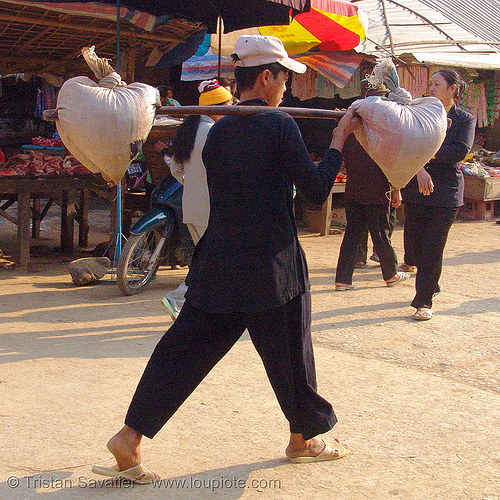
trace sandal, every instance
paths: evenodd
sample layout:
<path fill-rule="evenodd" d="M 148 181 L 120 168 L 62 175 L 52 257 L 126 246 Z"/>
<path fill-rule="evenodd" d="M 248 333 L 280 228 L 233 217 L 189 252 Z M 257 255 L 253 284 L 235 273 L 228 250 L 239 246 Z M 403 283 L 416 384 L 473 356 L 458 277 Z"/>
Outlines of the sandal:
<path fill-rule="evenodd" d="M 394 285 L 403 281 L 409 278 L 409 274 L 401 271 L 398 271 L 396 275 L 389 281 L 386 281 L 386 285 L 390 287 L 394 286 Z"/>
<path fill-rule="evenodd" d="M 421 307 L 416 309 L 418 310 L 413 314 L 412 318 L 415 320 L 420 321 L 430 320 L 433 316 L 433 312 L 431 308 Z"/>
<path fill-rule="evenodd" d="M 408 273 L 414 273 L 416 270 L 416 266 L 411 265 L 403 263 L 399 266 L 398 270 L 401 271 Z"/>
<path fill-rule="evenodd" d="M 365 262 L 359 261 L 355 263 L 354 268 L 357 269 L 364 269 L 368 267 L 368 264 Z"/>
<path fill-rule="evenodd" d="M 323 461 L 334 460 L 339 459 L 344 457 L 350 453 L 350 449 L 348 446 L 340 444 L 337 440 L 327 440 L 323 439 L 325 446 L 324 450 L 320 454 L 316 456 L 308 456 L 288 457 L 289 461 L 293 463 L 309 463 Z"/>
<path fill-rule="evenodd" d="M 440 285 L 438 285 L 438 287 L 437 291 L 432 294 L 432 299 L 434 299 L 437 295 L 443 291 L 443 287 Z"/>
<path fill-rule="evenodd" d="M 133 483 L 143 485 L 152 483 L 161 478 L 156 474 L 149 470 L 141 464 L 126 470 L 120 471 L 117 465 L 111 467 L 96 465 L 92 466 L 92 472 L 96 474 L 132 482 Z"/>
<path fill-rule="evenodd" d="M 336 283 L 335 288 L 335 290 L 338 291 L 350 291 L 357 290 L 358 288 L 358 287 L 352 284 L 348 285 L 349 284 L 341 284 L 337 285 Z"/>

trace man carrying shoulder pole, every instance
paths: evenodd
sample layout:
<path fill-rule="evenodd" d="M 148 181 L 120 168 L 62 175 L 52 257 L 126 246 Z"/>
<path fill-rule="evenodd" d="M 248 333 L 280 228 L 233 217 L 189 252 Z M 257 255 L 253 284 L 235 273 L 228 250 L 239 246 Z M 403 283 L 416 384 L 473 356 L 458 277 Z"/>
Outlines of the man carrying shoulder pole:
<path fill-rule="evenodd" d="M 235 73 L 243 106 L 268 106 L 270 110 L 246 116 L 225 116 L 211 128 L 203 153 L 210 195 L 210 217 L 206 232 L 196 247 L 187 279 L 188 290 L 185 303 L 176 321 L 156 346 L 138 386 L 125 419 L 125 425 L 107 444 L 117 461 L 115 468 L 94 466 L 94 472 L 144 483 L 153 481 L 158 476 L 141 466 L 141 436 L 153 438 L 221 358 L 229 351 L 246 329 L 263 362 L 271 384 L 290 427 L 290 438 L 285 452 L 290 461 L 299 463 L 343 458 L 350 450 L 337 441 L 319 437 L 331 429 L 337 420 L 331 405 L 317 393 L 316 378 L 311 335 L 311 306 L 306 260 L 298 239 L 293 212 L 293 186 L 314 203 L 322 204 L 329 194 L 342 161 L 341 151 L 346 137 L 361 124 L 350 108 L 333 131 L 330 147 L 318 167 L 313 163 L 294 120 L 277 108 L 282 99 L 290 71 L 303 73 L 306 67 L 288 56 L 278 38 L 254 35 L 240 37 L 234 47 Z"/>

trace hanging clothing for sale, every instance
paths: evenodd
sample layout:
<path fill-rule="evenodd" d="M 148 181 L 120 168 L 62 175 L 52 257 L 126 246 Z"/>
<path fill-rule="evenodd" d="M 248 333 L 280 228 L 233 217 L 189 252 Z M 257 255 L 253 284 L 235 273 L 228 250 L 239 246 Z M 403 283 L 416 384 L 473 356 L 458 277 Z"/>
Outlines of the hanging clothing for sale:
<path fill-rule="evenodd" d="M 339 89 L 337 93 L 341 99 L 346 99 L 344 100 L 350 99 L 361 96 L 361 72 L 358 67 L 351 78 L 344 87 Z"/>
<path fill-rule="evenodd" d="M 293 75 L 291 87 L 292 95 L 302 101 L 315 98 L 316 96 L 316 87 L 315 83 L 317 74 L 313 69 L 308 68 L 304 74 L 300 74 L 294 73 Z"/>
<path fill-rule="evenodd" d="M 403 66 L 399 66 L 397 69 L 400 85 L 411 93 L 413 98 L 421 97 L 427 94 L 428 90 L 429 72 L 429 68 L 422 66 L 412 66 L 411 71 L 407 68 Z"/>
<path fill-rule="evenodd" d="M 311 99 L 317 97 L 332 99 L 338 94 L 343 100 L 361 96 L 361 88 L 360 65 L 363 58 L 358 54 L 349 54 L 333 51 L 323 51 L 319 52 L 309 52 L 298 55 L 294 58 L 309 67 L 303 75 L 294 73 L 291 88 L 293 96 L 303 100 Z"/>
<path fill-rule="evenodd" d="M 338 92 L 338 88 L 330 81 L 322 75 L 318 74 L 315 81 L 315 85 L 316 97 L 331 99 L 335 98 L 336 92 Z"/>
<path fill-rule="evenodd" d="M 487 121 L 489 125 L 493 125 L 495 120 L 494 115 L 494 102 L 495 82 L 490 80 L 490 81 L 485 82 L 486 105 L 487 107 Z"/>
<path fill-rule="evenodd" d="M 500 118 L 500 80 L 499 82 L 495 81 L 494 83 L 494 87 L 493 108 L 493 123 L 495 122 L 494 121 Z"/>

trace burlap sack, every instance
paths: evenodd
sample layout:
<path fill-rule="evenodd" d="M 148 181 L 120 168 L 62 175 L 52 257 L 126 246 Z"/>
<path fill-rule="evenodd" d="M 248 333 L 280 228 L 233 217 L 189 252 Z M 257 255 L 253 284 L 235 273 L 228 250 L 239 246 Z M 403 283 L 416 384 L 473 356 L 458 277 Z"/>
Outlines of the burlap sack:
<path fill-rule="evenodd" d="M 375 69 L 370 82 L 374 85 L 385 84 L 391 91 L 388 98 L 375 96 L 355 101 L 352 105 L 362 118 L 362 126 L 354 132 L 356 137 L 367 152 L 383 171 L 390 183 L 397 189 L 403 188 L 408 182 L 438 151 L 445 137 L 448 123 L 446 111 L 440 100 L 432 96 L 414 99 L 408 91 L 400 87 L 395 67 L 390 60 L 383 60 Z"/>
<path fill-rule="evenodd" d="M 123 177 L 128 166 L 139 152 L 147 138 L 152 127 L 157 107 L 161 104 L 158 90 L 154 87 L 141 83 L 125 84 L 105 59 L 98 58 L 91 47 L 82 49 L 82 53 L 99 80 L 99 84 L 84 76 L 72 78 L 66 81 L 58 92 L 57 101 L 58 120 L 55 125 L 65 146 L 86 168 L 95 173 L 100 172 L 109 183 L 118 184 Z"/>
<path fill-rule="evenodd" d="M 95 283 L 105 275 L 110 265 L 110 259 L 106 257 L 92 257 L 88 258 L 83 258 L 72 261 L 69 265 L 69 271 L 75 285 L 80 286 Z"/>

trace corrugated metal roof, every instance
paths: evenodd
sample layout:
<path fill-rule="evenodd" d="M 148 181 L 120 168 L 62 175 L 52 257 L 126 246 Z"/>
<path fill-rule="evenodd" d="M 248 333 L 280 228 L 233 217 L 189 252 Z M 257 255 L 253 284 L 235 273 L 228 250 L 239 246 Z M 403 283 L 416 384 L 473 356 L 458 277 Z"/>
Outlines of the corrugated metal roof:
<path fill-rule="evenodd" d="M 500 69 L 500 53 L 482 55 L 478 54 L 450 53 L 434 53 L 414 52 L 413 55 L 419 62 L 430 65 L 442 65 L 460 68 L 470 68 L 487 70 Z"/>
<path fill-rule="evenodd" d="M 486 42 L 497 42 L 495 33 L 499 31 L 498 25 L 488 38 L 482 34 L 483 28 L 474 30 L 467 28 L 463 22 L 458 23 L 458 17 L 472 17 L 468 21 L 468 25 L 483 26 L 485 31 L 488 23 L 492 21 L 490 13 L 481 14 L 493 0 L 474 0 L 474 10 L 470 5 L 466 13 L 455 15 L 456 21 L 448 12 L 438 10 L 438 4 L 446 4 L 447 10 L 459 10 L 458 4 L 466 0 L 454 0 L 452 8 L 448 0 L 398 0 L 353 0 L 369 17 L 368 37 L 365 43 L 358 47 L 357 51 L 380 56 L 391 52 L 397 55 L 416 52 L 429 52 L 495 53 L 500 52 L 500 45 Z M 496 10 L 500 12 L 499 2 L 495 0 Z"/>
<path fill-rule="evenodd" d="M 467 30 L 486 40 L 495 41 L 500 42 L 500 0 L 420 0 L 426 5 L 436 9 Z"/>

